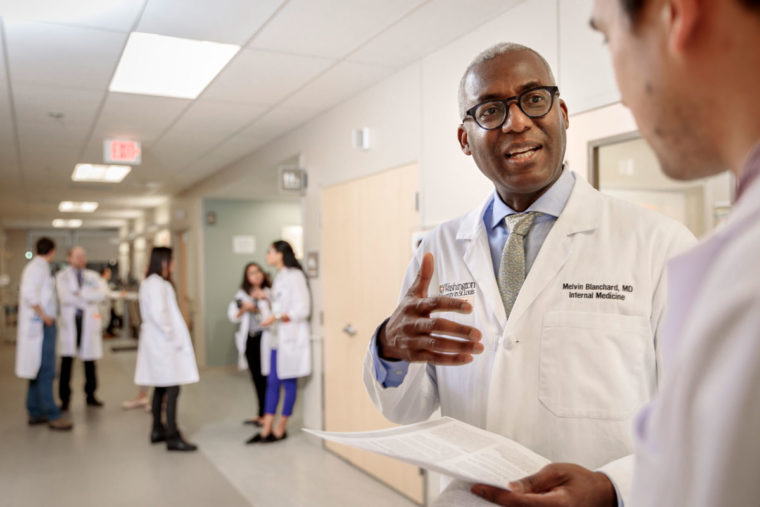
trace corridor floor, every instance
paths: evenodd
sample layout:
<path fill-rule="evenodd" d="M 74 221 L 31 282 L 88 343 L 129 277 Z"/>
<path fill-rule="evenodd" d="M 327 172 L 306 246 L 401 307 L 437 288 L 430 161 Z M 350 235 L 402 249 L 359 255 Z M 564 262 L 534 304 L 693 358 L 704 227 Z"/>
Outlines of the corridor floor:
<path fill-rule="evenodd" d="M 98 394 L 106 406 L 99 409 L 86 407 L 82 391 L 83 375 L 81 363 L 75 359 L 70 414 L 75 426 L 71 433 L 52 432 L 45 426 L 28 427 L 24 403 L 27 383 L 13 375 L 15 347 L 12 343 L 0 343 L 0 506 L 26 507 L 31 506 L 180 506 L 184 507 L 289 506 L 413 506 L 411 502 L 327 451 L 301 432 L 300 402 L 289 425 L 289 439 L 274 444 L 244 445 L 244 441 L 253 434 L 253 426 L 242 426 L 242 419 L 253 414 L 255 402 L 249 378 L 245 373 L 224 369 L 209 369 L 201 372 L 201 382 L 183 387 L 180 395 L 178 417 L 181 428 L 187 439 L 200 445 L 197 453 L 168 453 L 162 445 L 149 445 L 150 416 L 141 409 L 126 411 L 120 407 L 122 401 L 134 397 L 137 391 L 132 381 L 136 352 L 111 352 L 118 341 L 105 341 L 105 357 L 98 362 L 99 387 Z"/>

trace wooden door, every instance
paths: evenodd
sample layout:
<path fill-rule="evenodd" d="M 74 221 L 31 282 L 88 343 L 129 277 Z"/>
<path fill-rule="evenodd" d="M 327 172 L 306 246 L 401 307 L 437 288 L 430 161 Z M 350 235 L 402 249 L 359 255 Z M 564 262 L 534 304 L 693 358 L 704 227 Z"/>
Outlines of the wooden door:
<path fill-rule="evenodd" d="M 329 431 L 361 431 L 393 426 L 374 407 L 365 391 L 362 379 L 362 362 L 371 336 L 375 329 L 395 308 L 403 275 L 411 256 L 412 235 L 419 225 L 416 198 L 418 183 L 418 165 L 413 164 L 323 189 L 322 195 L 322 239 L 325 343 L 324 350 L 325 428 Z M 424 478 L 416 467 L 371 453 L 327 442 L 328 448 L 418 503 L 423 503 Z M 343 330 L 349 325 L 355 329 L 353 336 Z"/>

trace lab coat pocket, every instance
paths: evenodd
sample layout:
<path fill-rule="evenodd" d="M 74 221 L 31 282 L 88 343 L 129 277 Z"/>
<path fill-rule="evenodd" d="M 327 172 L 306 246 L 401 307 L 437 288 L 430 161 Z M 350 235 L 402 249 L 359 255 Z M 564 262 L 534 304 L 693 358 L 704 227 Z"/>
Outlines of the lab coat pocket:
<path fill-rule="evenodd" d="M 584 312 L 557 311 L 547 313 L 544 318 L 541 339 L 538 397 L 542 404 L 557 417 L 621 420 L 631 417 L 648 398 L 648 364 L 655 365 L 649 321 L 644 317 L 638 316 Z"/>

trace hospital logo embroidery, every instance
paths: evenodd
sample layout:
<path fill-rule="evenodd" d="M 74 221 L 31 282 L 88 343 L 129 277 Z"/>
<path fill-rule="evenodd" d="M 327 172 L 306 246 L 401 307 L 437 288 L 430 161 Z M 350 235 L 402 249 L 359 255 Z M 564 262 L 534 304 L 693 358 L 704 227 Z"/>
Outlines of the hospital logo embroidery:
<path fill-rule="evenodd" d="M 444 283 L 439 285 L 439 296 L 461 298 L 466 298 L 469 296 L 474 296 L 476 292 L 476 282 L 463 282 L 459 283 Z"/>

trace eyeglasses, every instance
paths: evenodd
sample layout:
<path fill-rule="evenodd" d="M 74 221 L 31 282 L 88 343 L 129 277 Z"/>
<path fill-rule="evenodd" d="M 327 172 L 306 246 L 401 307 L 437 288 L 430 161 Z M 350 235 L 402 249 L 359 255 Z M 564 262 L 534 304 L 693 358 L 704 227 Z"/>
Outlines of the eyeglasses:
<path fill-rule="evenodd" d="M 502 127 L 508 116 L 510 102 L 516 102 L 521 111 L 530 118 L 539 118 L 545 116 L 552 108 L 555 95 L 559 94 L 558 86 L 543 86 L 530 89 L 516 96 L 501 100 L 490 100 L 477 105 L 468 110 L 463 121 L 468 117 L 472 117 L 481 128 L 488 130 L 493 130 Z"/>

